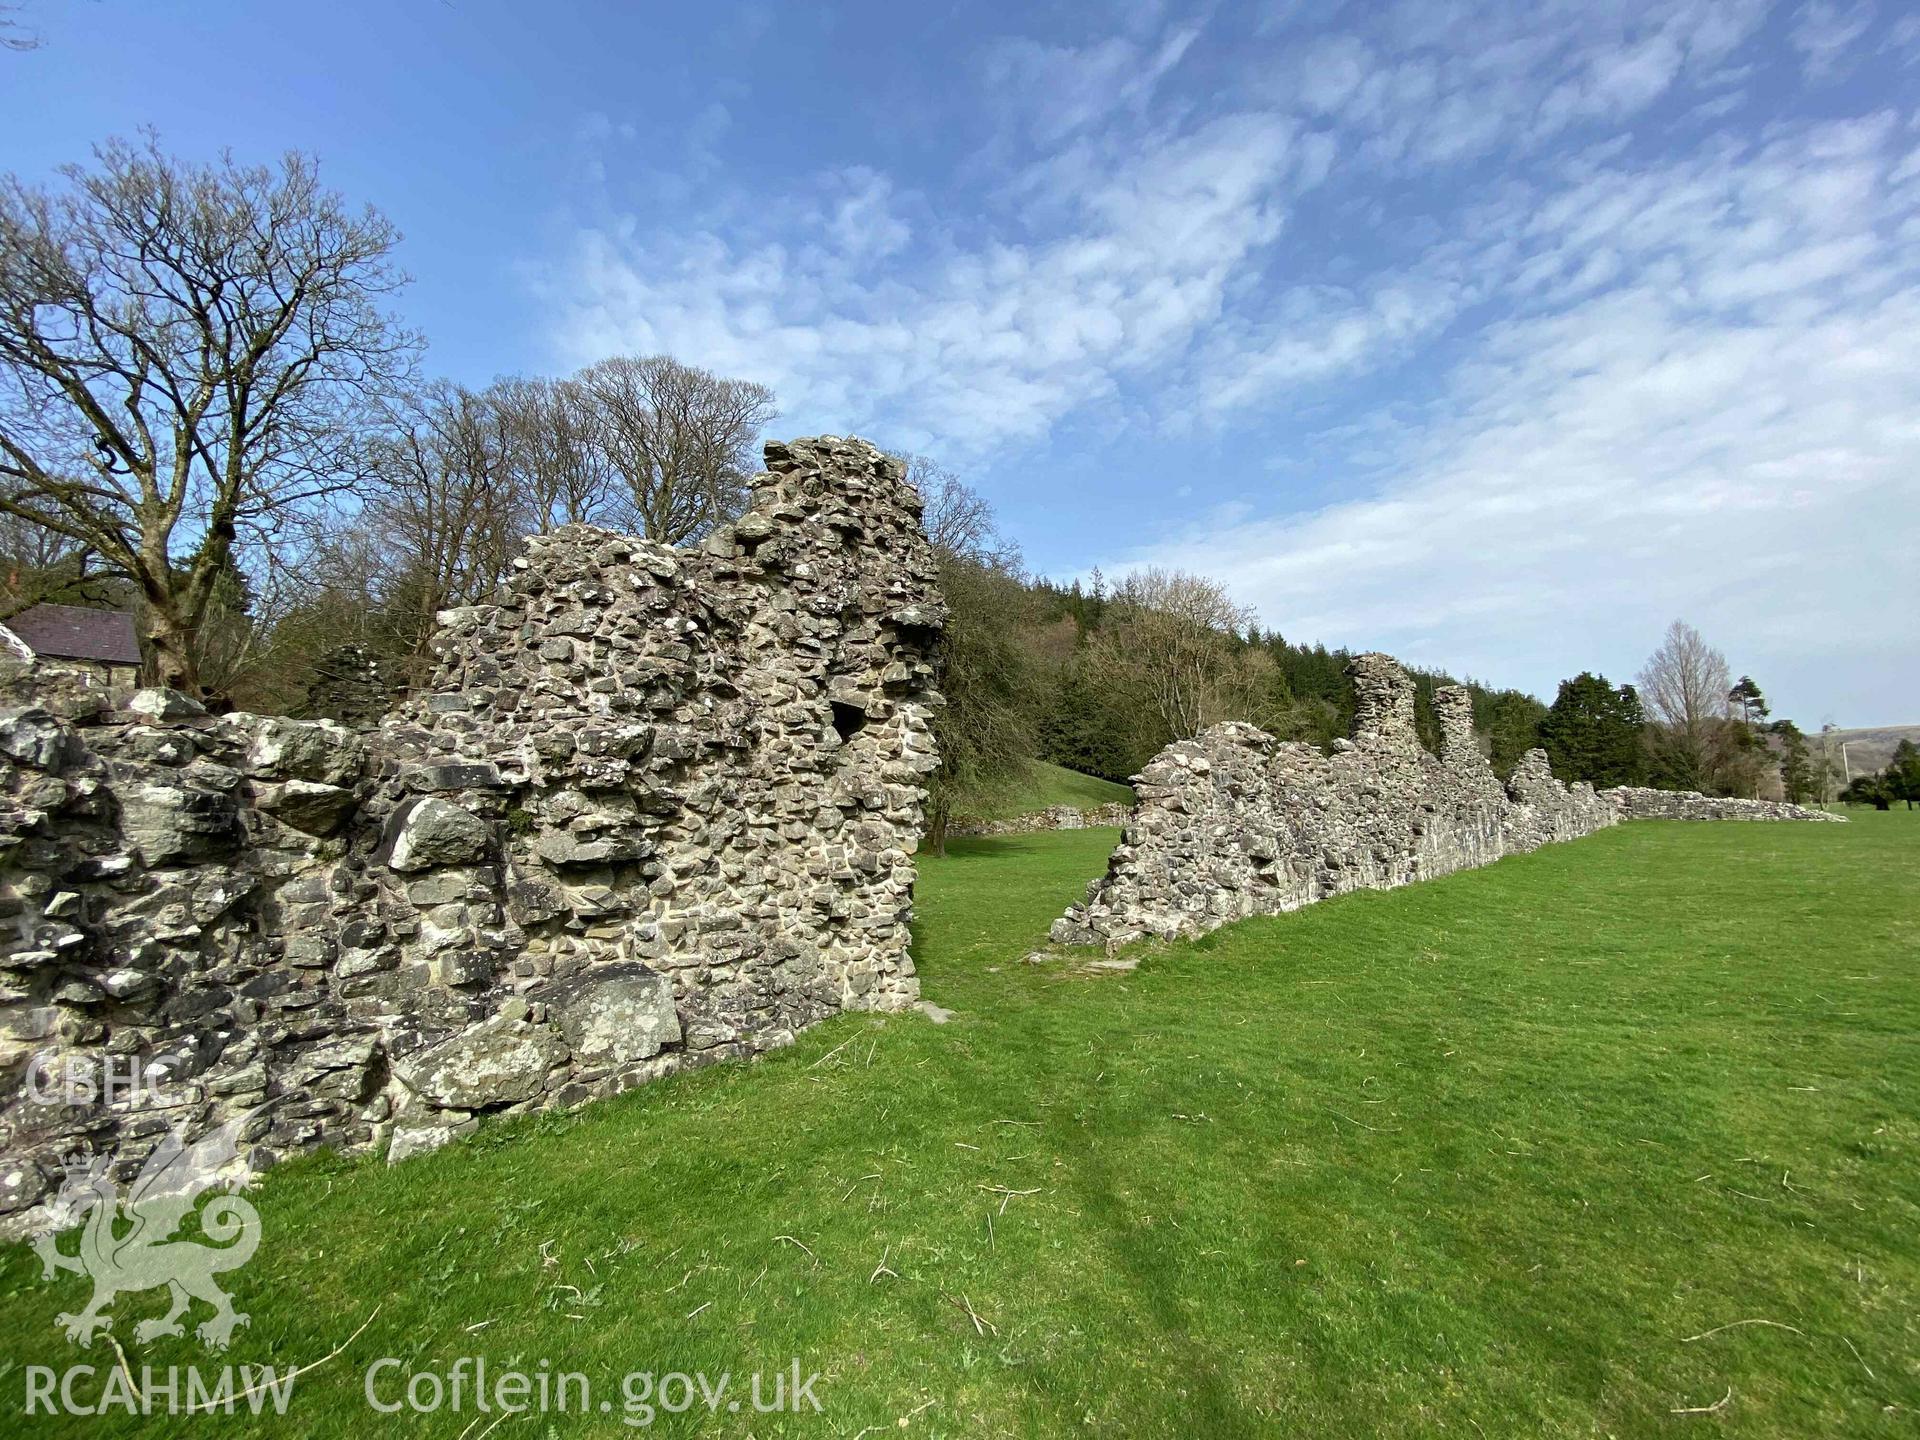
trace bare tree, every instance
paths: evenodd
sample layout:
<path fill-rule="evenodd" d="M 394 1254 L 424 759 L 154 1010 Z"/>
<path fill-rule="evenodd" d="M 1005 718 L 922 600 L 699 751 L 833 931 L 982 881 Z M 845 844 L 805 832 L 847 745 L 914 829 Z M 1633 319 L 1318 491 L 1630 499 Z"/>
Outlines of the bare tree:
<path fill-rule="evenodd" d="M 754 444 L 776 414 L 772 392 L 759 384 L 722 378 L 663 356 L 609 358 L 582 371 L 576 379 L 590 406 L 595 441 L 627 489 L 627 513 L 638 532 L 665 544 L 678 544 L 697 537 L 744 509 L 746 479 L 754 467 Z"/>
<path fill-rule="evenodd" d="M 522 379 L 517 377 L 498 381 L 485 392 L 487 401 L 498 410 L 507 463 L 515 485 L 531 507 L 541 528 L 580 522 L 623 524 L 624 489 L 601 442 L 591 397 L 579 380 Z"/>
<path fill-rule="evenodd" d="M 738 506 L 723 495 L 724 483 L 737 484 L 753 428 L 737 421 L 728 466 L 701 457 L 726 437 L 718 430 L 695 433 L 719 411 L 672 405 L 673 385 L 690 376 L 722 392 L 736 385 L 670 363 L 611 361 L 564 380 L 507 378 L 477 392 L 446 381 L 416 388 L 385 403 L 363 451 L 363 507 L 319 544 L 305 568 L 306 587 L 284 628 L 314 661 L 320 650 L 348 642 L 367 646 L 419 679 L 439 610 L 482 601 L 505 579 L 520 543 L 530 533 L 571 522 L 591 522 L 677 541 L 694 536 Z M 668 455 L 653 491 L 628 483 L 641 454 Z M 656 400 L 668 407 L 663 420 L 645 407 Z"/>
<path fill-rule="evenodd" d="M 1726 658 L 1689 625 L 1676 619 L 1638 677 L 1639 692 L 1654 724 L 1652 739 L 1657 760 L 1669 778 L 1687 788 L 1706 790 L 1713 782 L 1724 734 L 1731 679 Z"/>
<path fill-rule="evenodd" d="M 197 635 L 219 578 L 250 543 L 265 560 L 284 524 L 353 483 L 358 453 L 355 408 L 408 371 L 416 344 L 377 307 L 405 281 L 389 262 L 398 233 L 373 210 L 356 213 L 318 183 L 315 161 L 294 153 L 275 170 L 235 164 L 193 165 L 163 155 L 151 135 L 139 149 L 116 140 L 98 149 L 96 169 L 65 168 L 66 190 L 58 196 L 9 176 L 0 182 L 0 510 L 68 537 L 135 582 L 153 679 L 189 691 L 198 687 Z"/>
<path fill-rule="evenodd" d="M 1018 545 L 1000 531 L 989 502 L 952 471 L 923 455 L 904 455 L 909 480 L 920 493 L 925 506 L 921 525 L 935 549 L 945 556 L 955 556 L 1010 573 L 1018 572 L 1022 559 Z"/>
<path fill-rule="evenodd" d="M 102 567 L 94 553 L 69 537 L 17 515 L 0 513 L 0 623 L 42 602 L 79 604 L 102 608 L 119 608 L 129 600 L 124 578 Z"/>
<path fill-rule="evenodd" d="M 389 630 L 382 648 L 417 660 L 423 655 L 440 609 L 481 601 L 504 579 L 520 541 L 545 519 L 513 468 L 513 446 L 506 434 L 513 416 L 492 402 L 491 395 L 442 382 L 387 407 L 388 425 L 373 439 L 367 466 L 375 480 L 358 525 L 345 536 L 356 566 L 371 571 L 373 603 L 384 613 Z"/>
<path fill-rule="evenodd" d="M 1253 698 L 1247 692 L 1257 682 L 1236 639 L 1254 621 L 1252 611 L 1236 603 L 1218 583 L 1198 575 L 1155 568 L 1131 573 L 1112 593 L 1107 621 L 1090 646 L 1089 662 L 1101 683 L 1149 698 L 1168 739 L 1185 739 L 1221 719 L 1245 718 Z"/>
<path fill-rule="evenodd" d="M 285 673 L 289 668 L 300 671 L 303 657 L 289 654 L 291 635 L 286 624 L 304 594 L 304 563 L 263 567 L 258 576 L 248 576 L 234 566 L 218 580 L 196 636 L 197 669 L 203 689 L 219 705 L 276 713 L 299 693 L 300 680 Z"/>

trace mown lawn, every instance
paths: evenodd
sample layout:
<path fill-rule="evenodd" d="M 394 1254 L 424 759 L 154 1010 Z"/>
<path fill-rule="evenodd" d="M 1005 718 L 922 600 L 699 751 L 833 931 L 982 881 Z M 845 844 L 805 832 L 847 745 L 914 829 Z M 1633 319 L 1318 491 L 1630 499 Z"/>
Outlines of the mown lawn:
<path fill-rule="evenodd" d="M 634 1371 L 819 1371 L 820 1415 L 656 1414 L 664 1433 L 859 1435 L 1912 1435 L 1920 1394 L 1920 823 L 1898 812 L 1838 826 L 1642 823 L 1394 894 L 1363 894 L 1151 953 L 1133 974 L 1021 964 L 1053 916 L 1101 866 L 1111 830 L 961 842 L 924 872 L 919 951 L 926 992 L 956 1019 L 844 1017 L 765 1063 L 681 1077 L 573 1116 L 511 1125 L 397 1169 L 318 1158 L 278 1171 L 258 1193 L 266 1239 L 232 1289 L 253 1318 L 229 1358 L 287 1366 L 322 1357 L 380 1307 L 348 1352 L 299 1380 L 285 1421 L 19 1418 L 25 1365 L 114 1364 L 111 1349 L 73 1350 L 52 1323 L 86 1298 L 73 1276 L 46 1285 L 23 1250 L 0 1258 L 0 1394 L 12 1433 L 482 1434 L 498 1414 L 374 1415 L 361 1396 L 365 1366 L 381 1355 L 445 1373 L 457 1356 L 588 1372 L 615 1412 L 507 1419 L 498 1436 L 619 1432 L 619 1375 Z M 206 1363 L 195 1341 L 128 1344 L 155 1294 L 121 1300 L 117 1329 L 134 1365 Z"/>

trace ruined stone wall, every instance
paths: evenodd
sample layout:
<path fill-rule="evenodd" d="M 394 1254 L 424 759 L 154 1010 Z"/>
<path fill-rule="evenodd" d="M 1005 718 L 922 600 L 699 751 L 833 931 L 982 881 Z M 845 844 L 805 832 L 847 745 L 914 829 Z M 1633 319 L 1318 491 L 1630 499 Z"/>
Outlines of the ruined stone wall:
<path fill-rule="evenodd" d="M 1820 810 L 1780 801 L 1754 800 L 1729 797 L 1710 797 L 1693 792 L 1678 792 L 1639 787 L 1618 787 L 1602 793 L 1616 806 L 1624 819 L 1799 821 L 1825 821 L 1844 822 L 1845 817 Z"/>
<path fill-rule="evenodd" d="M 253 1108 L 250 1164 L 322 1144 L 402 1155 L 472 1129 L 480 1115 L 581 1102 L 678 1069 L 787 1044 L 798 1029 L 847 1008 L 903 1009 L 918 993 L 907 941 L 935 692 L 930 656 L 944 618 L 916 496 L 899 464 L 862 442 L 829 438 L 769 446 L 749 514 L 687 550 L 575 525 L 531 540 L 496 602 L 442 615 L 432 684 L 366 734 L 324 721 L 208 715 L 182 696 L 147 690 L 119 713 L 86 696 L 0 712 L 0 1229 L 32 1223 L 65 1153 L 84 1145 L 133 1165 L 172 1120 L 195 1135 Z M 109 1082 L 76 1101 L 71 1078 Z M 133 1073 L 147 1076 L 148 1094 L 123 1094 Z"/>
<path fill-rule="evenodd" d="M 291 713 L 301 718 L 331 719 L 356 728 L 376 728 L 405 692 L 399 675 L 367 647 L 356 643 L 337 647 L 322 655 L 315 665 L 315 674 L 304 699 Z"/>
<path fill-rule="evenodd" d="M 947 834 L 959 837 L 994 836 L 1124 825 L 1131 811 L 1131 804 L 1111 802 L 1095 807 L 1085 808 L 1062 805 L 1002 820 L 963 819 L 950 823 Z"/>
<path fill-rule="evenodd" d="M 1281 913 L 1351 890 L 1389 888 L 1475 866 L 1617 823 L 1619 812 L 1586 784 L 1564 785 L 1552 776 L 1541 751 L 1529 752 L 1506 786 L 1498 782 L 1474 740 L 1470 692 L 1443 686 L 1433 696 L 1443 735 L 1440 755 L 1427 753 L 1415 735 L 1413 684 L 1401 667 L 1384 654 L 1365 654 L 1351 661 L 1357 705 L 1351 739 L 1336 742 L 1331 757 L 1304 743 L 1283 742 L 1246 723 L 1223 723 L 1161 751 L 1135 781 L 1138 804 L 1103 875 L 1051 930 L 1055 942 L 1121 944 L 1138 938 L 1192 936 L 1249 916 Z"/>

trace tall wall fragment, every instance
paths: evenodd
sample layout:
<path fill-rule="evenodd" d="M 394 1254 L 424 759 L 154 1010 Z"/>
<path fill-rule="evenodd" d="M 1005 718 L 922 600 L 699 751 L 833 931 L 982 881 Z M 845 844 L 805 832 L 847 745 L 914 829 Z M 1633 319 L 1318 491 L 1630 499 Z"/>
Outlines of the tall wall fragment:
<path fill-rule="evenodd" d="M 685 550 L 576 525 L 531 540 L 495 603 L 442 614 L 432 683 L 373 730 L 242 714 L 215 718 L 168 692 L 141 692 L 131 712 L 107 712 L 87 697 L 0 712 L 0 1227 L 17 1230 L 41 1212 L 62 1155 L 83 1145 L 136 1165 L 167 1118 L 196 1135 L 256 1106 L 250 1164 L 325 1143 L 349 1150 L 386 1144 L 395 1158 L 471 1129 L 480 1115 L 583 1102 L 681 1068 L 787 1044 L 798 1029 L 844 1009 L 903 1009 L 919 994 L 907 941 L 936 693 L 930 656 L 945 618 L 916 496 L 900 464 L 861 441 L 826 438 L 771 445 L 747 515 Z"/>

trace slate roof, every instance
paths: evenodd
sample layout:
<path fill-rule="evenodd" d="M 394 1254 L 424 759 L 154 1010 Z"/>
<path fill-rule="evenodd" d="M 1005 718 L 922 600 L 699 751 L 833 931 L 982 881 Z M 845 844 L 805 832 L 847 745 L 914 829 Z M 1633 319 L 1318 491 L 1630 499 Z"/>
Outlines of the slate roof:
<path fill-rule="evenodd" d="M 43 602 L 6 620 L 4 625 L 40 656 L 94 661 L 120 665 L 140 665 L 141 658 L 132 615 L 122 612 Z"/>

